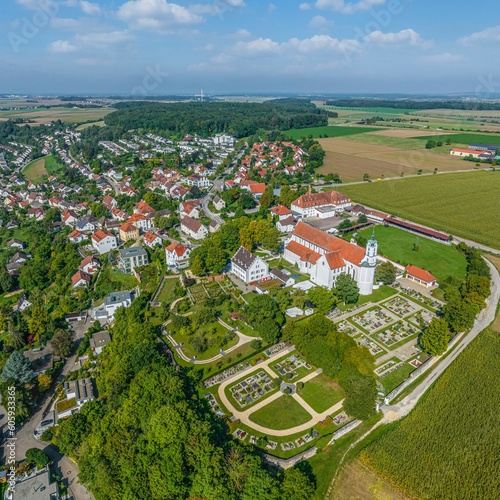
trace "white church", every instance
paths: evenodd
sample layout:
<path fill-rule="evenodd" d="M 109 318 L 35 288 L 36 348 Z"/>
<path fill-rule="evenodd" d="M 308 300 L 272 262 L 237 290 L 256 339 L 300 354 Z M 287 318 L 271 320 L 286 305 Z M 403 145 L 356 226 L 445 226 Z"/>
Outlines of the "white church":
<path fill-rule="evenodd" d="M 284 258 L 292 264 L 297 264 L 300 272 L 309 275 L 311 282 L 329 289 L 335 286 L 337 276 L 344 272 L 351 275 L 357 283 L 360 295 L 369 295 L 373 292 L 378 245 L 373 234 L 365 249 L 315 228 L 303 222 L 299 222 L 285 245 Z"/>

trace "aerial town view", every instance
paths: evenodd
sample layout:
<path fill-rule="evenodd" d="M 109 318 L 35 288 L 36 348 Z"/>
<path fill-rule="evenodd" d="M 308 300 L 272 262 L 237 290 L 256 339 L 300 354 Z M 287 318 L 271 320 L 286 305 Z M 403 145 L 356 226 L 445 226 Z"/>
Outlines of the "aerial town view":
<path fill-rule="evenodd" d="M 500 51 L 500 25 L 493 0 L 479 1 L 465 18 L 466 2 L 418 0 L 272 0 L 4 0 L 0 32 L 0 500 L 499 500 L 500 400 L 498 393 L 500 344 L 500 77 L 495 64 Z"/>

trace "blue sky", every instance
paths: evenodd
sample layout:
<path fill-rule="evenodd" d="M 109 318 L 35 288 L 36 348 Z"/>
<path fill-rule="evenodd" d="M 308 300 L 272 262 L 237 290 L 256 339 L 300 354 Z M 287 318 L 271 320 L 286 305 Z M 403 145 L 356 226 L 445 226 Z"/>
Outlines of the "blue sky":
<path fill-rule="evenodd" d="M 496 1 L 458 2 L 454 0 L 275 0 L 271 2 L 252 0 L 91 0 L 2 0 L 2 15 L 0 21 L 0 93 L 104 93 L 147 94 L 196 93 L 202 88 L 208 94 L 250 92 L 455 93 L 472 93 L 483 97 L 500 92 L 500 77 L 497 62 L 500 51 L 500 18 Z"/>

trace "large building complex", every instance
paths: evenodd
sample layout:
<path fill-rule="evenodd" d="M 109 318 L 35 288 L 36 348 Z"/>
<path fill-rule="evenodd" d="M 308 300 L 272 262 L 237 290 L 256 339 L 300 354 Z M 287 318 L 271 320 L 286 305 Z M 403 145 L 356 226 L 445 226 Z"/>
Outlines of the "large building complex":
<path fill-rule="evenodd" d="M 356 281 L 361 295 L 368 295 L 372 294 L 375 274 L 377 251 L 378 246 L 374 236 L 368 241 L 366 250 L 356 245 L 317 229 L 303 222 L 299 222 L 285 246 L 284 257 L 287 261 L 298 266 L 300 272 L 308 274 L 312 282 L 330 289 L 334 286 L 337 278 L 342 273 L 346 273 L 352 276 Z"/>
<path fill-rule="evenodd" d="M 328 218 L 333 216 L 337 213 L 343 211 L 347 208 L 351 207 L 351 199 L 341 193 L 336 191 L 312 193 L 310 189 L 309 193 L 302 195 L 291 204 L 291 209 L 293 213 L 303 217 L 311 217 Z"/>

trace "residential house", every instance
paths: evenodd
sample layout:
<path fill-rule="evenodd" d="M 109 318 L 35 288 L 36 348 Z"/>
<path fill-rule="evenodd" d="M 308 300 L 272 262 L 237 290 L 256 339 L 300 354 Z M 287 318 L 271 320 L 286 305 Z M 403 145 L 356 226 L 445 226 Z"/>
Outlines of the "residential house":
<path fill-rule="evenodd" d="M 86 214 L 86 215 L 79 219 L 75 224 L 75 228 L 81 232 L 88 233 L 95 231 L 98 227 L 98 223 L 96 218 L 90 214 Z"/>
<path fill-rule="evenodd" d="M 246 283 L 258 281 L 269 276 L 269 265 L 259 257 L 255 255 L 242 246 L 241 246 L 231 260 L 231 268 L 230 272 Z"/>
<path fill-rule="evenodd" d="M 147 203 L 143 200 L 141 200 L 134 208 L 134 214 L 139 214 L 143 215 L 149 219 L 153 218 L 155 214 L 155 210 Z"/>
<path fill-rule="evenodd" d="M 162 239 L 157 235 L 149 231 L 144 235 L 143 240 L 145 245 L 151 248 L 153 248 L 156 246 L 162 246 Z"/>
<path fill-rule="evenodd" d="M 92 310 L 92 319 L 101 320 L 113 321 L 115 313 L 121 307 L 129 308 L 134 298 L 131 292 L 127 291 L 112 292 L 108 297 L 105 297 L 104 302 L 101 306 L 97 307 Z"/>
<path fill-rule="evenodd" d="M 101 267 L 100 263 L 96 258 L 92 256 L 87 256 L 89 257 L 84 258 L 80 263 L 79 269 L 84 272 L 91 275 L 95 274 L 99 269 Z"/>
<path fill-rule="evenodd" d="M 240 183 L 241 188 L 246 190 L 250 192 L 254 197 L 255 199 L 259 199 L 264 193 L 266 188 L 266 184 L 264 183 L 260 183 L 255 181 L 247 180 L 242 180 Z"/>
<path fill-rule="evenodd" d="M 226 202 L 221 198 L 217 195 L 212 200 L 214 206 L 216 210 L 220 211 L 224 209 L 226 206 Z"/>
<path fill-rule="evenodd" d="M 84 233 L 79 231 L 78 229 L 74 229 L 69 235 L 68 237 L 71 243 L 77 244 L 87 239 L 88 235 Z"/>
<path fill-rule="evenodd" d="M 52 479 L 48 465 L 43 470 L 37 471 L 32 475 L 25 479 L 20 481 L 16 481 L 14 489 L 9 497 L 5 496 L 11 500 L 60 500 L 61 498 L 58 482 Z"/>
<path fill-rule="evenodd" d="M 20 297 L 17 302 L 16 311 L 18 312 L 22 312 L 32 305 L 28 300 L 26 294 L 23 293 Z"/>
<path fill-rule="evenodd" d="M 281 270 L 277 268 L 273 268 L 269 273 L 271 278 L 273 279 L 277 279 L 281 281 L 285 287 L 292 286 L 295 284 L 295 280 L 288 271 L 284 270 Z"/>
<path fill-rule="evenodd" d="M 201 213 L 201 200 L 195 199 L 197 200 L 189 200 L 181 202 L 179 206 L 179 211 L 181 217 L 187 216 L 196 219 L 200 217 Z"/>
<path fill-rule="evenodd" d="M 181 221 L 180 226 L 181 231 L 189 237 L 195 240 L 199 241 L 204 239 L 208 234 L 207 228 L 198 221 L 188 216 L 184 216 Z"/>
<path fill-rule="evenodd" d="M 189 257 L 191 249 L 178 242 L 174 242 L 166 247 L 165 251 L 166 255 L 166 260 L 167 264 L 170 269 L 178 270 L 183 269 L 188 267 L 189 263 Z"/>
<path fill-rule="evenodd" d="M 23 356 L 29 360 L 31 364 L 31 367 L 35 375 L 36 376 L 45 372 L 52 369 L 54 365 L 53 354 L 52 348 L 50 342 L 42 348 L 36 348 L 29 350 L 23 352 Z"/>
<path fill-rule="evenodd" d="M 152 220 L 144 215 L 142 214 L 138 214 L 134 213 L 128 220 L 127 222 L 134 224 L 139 230 L 144 231 L 148 231 L 152 226 Z"/>
<path fill-rule="evenodd" d="M 71 278 L 73 288 L 83 287 L 87 287 L 90 283 L 92 278 L 92 276 L 83 271 L 79 270 L 78 270 Z"/>
<path fill-rule="evenodd" d="M 208 227 L 210 233 L 216 232 L 221 226 L 221 224 L 215 220 L 211 220 L 211 221 Z"/>
<path fill-rule="evenodd" d="M 110 336 L 108 331 L 101 331 L 93 334 L 90 340 L 90 346 L 95 355 L 100 355 L 103 349 L 111 340 Z"/>
<path fill-rule="evenodd" d="M 7 242 L 7 247 L 10 248 L 17 248 L 21 250 L 23 250 L 25 246 L 25 243 L 18 239 L 13 238 Z"/>
<path fill-rule="evenodd" d="M 121 249 L 119 251 L 119 267 L 123 272 L 127 273 L 131 273 L 136 267 L 140 267 L 149 264 L 149 259 L 147 251 L 143 247 L 139 246 L 133 246 L 133 247 Z"/>
<path fill-rule="evenodd" d="M 271 208 L 270 211 L 273 215 L 278 216 L 279 220 L 286 219 L 292 215 L 292 211 L 288 208 L 285 206 L 280 204 L 275 207 Z"/>
<path fill-rule="evenodd" d="M 276 223 L 276 227 L 279 231 L 283 233 L 287 233 L 292 232 L 295 227 L 297 223 L 296 219 L 291 215 L 286 218 L 281 219 Z"/>
<path fill-rule="evenodd" d="M 106 253 L 117 248 L 117 238 L 109 232 L 102 230 L 97 230 L 91 237 L 92 245 L 97 251 L 101 255 Z"/>
<path fill-rule="evenodd" d="M 80 409 L 86 402 L 94 400 L 96 396 L 96 392 L 94 384 L 94 379 L 90 378 L 69 381 L 64 383 L 64 390 L 66 394 L 66 399 L 61 401 L 56 404 L 57 416 L 58 419 L 65 418 L 75 413 L 79 412 Z"/>
<path fill-rule="evenodd" d="M 138 240 L 139 238 L 139 229 L 133 224 L 129 222 L 126 222 L 120 226 L 119 231 L 120 240 L 124 242 L 131 240 Z"/>
<path fill-rule="evenodd" d="M 110 195 L 107 195 L 103 198 L 102 203 L 109 211 L 110 211 L 118 206 L 118 202 Z"/>

